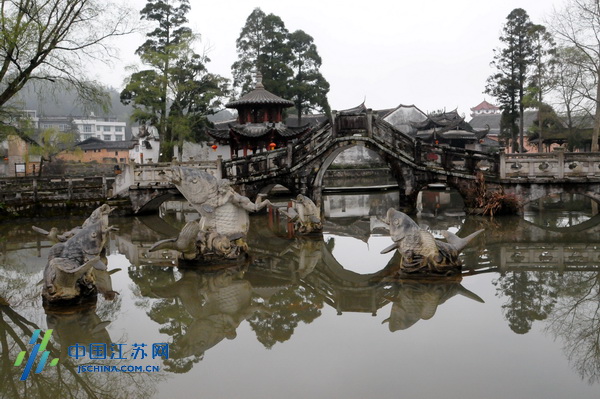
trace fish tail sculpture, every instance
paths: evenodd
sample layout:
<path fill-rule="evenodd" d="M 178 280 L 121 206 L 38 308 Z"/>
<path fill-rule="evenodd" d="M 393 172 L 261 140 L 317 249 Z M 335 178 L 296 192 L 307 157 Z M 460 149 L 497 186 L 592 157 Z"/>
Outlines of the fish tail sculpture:
<path fill-rule="evenodd" d="M 449 276 L 457 274 L 462 270 L 462 264 L 459 255 L 469 242 L 479 235 L 483 230 L 476 231 L 463 239 L 450 232 L 443 232 L 446 242 L 435 239 L 431 233 L 421 228 L 407 215 L 390 207 L 387 213 L 385 222 L 389 225 L 390 235 L 394 243 L 380 252 L 387 253 L 397 249 L 401 257 L 400 264 L 400 273 L 404 276 Z"/>

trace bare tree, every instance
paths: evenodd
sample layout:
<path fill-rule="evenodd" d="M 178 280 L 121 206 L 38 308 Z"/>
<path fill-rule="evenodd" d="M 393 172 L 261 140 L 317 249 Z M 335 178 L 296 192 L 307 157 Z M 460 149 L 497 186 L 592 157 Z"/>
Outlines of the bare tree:
<path fill-rule="evenodd" d="M 584 96 L 595 104 L 594 124 L 591 147 L 591 151 L 598 151 L 598 141 L 600 130 L 600 6 L 599 0 L 568 0 L 563 9 L 554 12 L 549 25 L 556 39 L 566 47 L 574 47 L 580 51 L 584 61 L 579 67 L 582 73 L 588 77 L 582 81 L 588 82 L 587 90 L 583 91 Z"/>
<path fill-rule="evenodd" d="M 84 99 L 97 99 L 102 97 L 103 91 L 100 86 L 87 78 L 85 72 L 93 68 L 95 63 L 108 61 L 117 54 L 110 44 L 111 39 L 131 33 L 133 29 L 131 25 L 131 10 L 126 6 L 103 0 L 1 0 L 0 9 L 0 108 L 7 104 L 29 81 L 44 81 L 64 84 L 75 88 Z"/>

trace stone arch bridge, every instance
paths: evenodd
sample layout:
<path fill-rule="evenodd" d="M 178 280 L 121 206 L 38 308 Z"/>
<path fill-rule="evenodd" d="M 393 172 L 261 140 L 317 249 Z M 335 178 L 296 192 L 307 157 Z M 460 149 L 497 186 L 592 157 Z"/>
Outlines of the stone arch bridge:
<path fill-rule="evenodd" d="M 458 190 L 465 199 L 471 199 L 478 183 L 476 177 L 480 172 L 484 176 L 488 189 L 502 189 L 507 193 L 514 193 L 524 203 L 555 193 L 566 192 L 583 194 L 600 203 L 600 153 L 567 153 L 560 151 L 549 153 L 521 154 L 489 153 L 424 143 L 403 133 L 370 110 L 333 112 L 331 119 L 315 127 L 311 133 L 286 147 L 225 161 L 186 164 L 202 168 L 220 177 L 229 179 L 245 195 L 252 198 L 278 184 L 285 186 L 294 194 L 304 194 L 320 205 L 324 173 L 339 153 L 352 146 L 363 146 L 378 154 L 388 167 L 400 190 L 400 207 L 413 207 L 419 191 L 433 183 L 443 183 Z M 152 210 L 177 191 L 169 182 L 170 164 L 129 165 L 115 183 L 115 195 L 130 196 L 135 213 Z"/>

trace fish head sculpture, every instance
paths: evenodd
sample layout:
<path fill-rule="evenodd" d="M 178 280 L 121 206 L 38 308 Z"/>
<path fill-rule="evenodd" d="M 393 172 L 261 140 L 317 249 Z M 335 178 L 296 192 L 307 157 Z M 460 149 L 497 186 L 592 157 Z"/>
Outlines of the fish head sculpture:
<path fill-rule="evenodd" d="M 172 167 L 172 175 L 171 180 L 182 194 L 200 213 L 205 212 L 199 208 L 204 204 L 210 204 L 216 200 L 218 193 L 218 180 L 212 175 L 199 169 L 177 166 Z"/>
<path fill-rule="evenodd" d="M 389 226 L 391 239 L 395 242 L 399 241 L 409 235 L 419 231 L 420 227 L 406 214 L 391 207 L 387 212 L 385 221 Z"/>

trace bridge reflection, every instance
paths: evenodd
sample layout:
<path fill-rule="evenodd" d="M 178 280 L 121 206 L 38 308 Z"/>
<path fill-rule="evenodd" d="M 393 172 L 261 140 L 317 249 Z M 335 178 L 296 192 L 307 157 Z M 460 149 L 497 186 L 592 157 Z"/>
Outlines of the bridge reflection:
<path fill-rule="evenodd" d="M 453 306 L 459 295 L 480 302 L 481 288 L 468 290 L 477 273 L 490 273 L 497 297 L 502 299 L 502 311 L 509 327 L 516 333 L 528 333 L 534 323 L 544 320 L 548 332 L 564 341 L 569 358 L 582 377 L 591 381 L 600 378 L 600 355 L 597 328 L 600 317 L 600 263 L 596 243 L 600 241 L 600 225 L 588 226 L 585 231 L 544 229 L 518 217 L 491 219 L 448 215 L 447 209 L 441 208 L 437 215 L 420 217 L 434 230 L 455 226 L 461 236 L 480 228 L 487 229 L 473 247 L 467 247 L 463 255 L 465 270 L 461 281 L 430 282 L 397 280 L 393 274 L 396 259 L 392 257 L 379 271 L 363 274 L 350 270 L 336 254 L 333 241 L 320 238 L 287 238 L 269 229 L 267 217 L 260 215 L 253 217 L 248 241 L 252 257 L 250 264 L 219 270 L 188 269 L 177 267 L 175 253 L 147 253 L 148 247 L 158 240 L 175 234 L 187 217 L 162 219 L 155 217 L 111 219 L 120 229 L 111 235 L 110 253 L 124 253 L 131 264 L 128 271 L 135 306 L 140 308 L 140 314 L 147 315 L 172 344 L 172 358 L 163 364 L 171 371 L 186 372 L 221 343 L 236 336 L 245 320 L 262 345 L 271 347 L 292 338 L 298 329 L 303 329 L 326 312 L 345 314 L 353 312 L 377 315 L 385 321 L 382 327 L 396 334 L 432 318 L 441 306 Z M 11 304 L 19 302 L 19 296 L 38 297 L 39 272 L 24 282 L 14 277 L 29 273 L 26 266 L 37 262 L 37 254 L 46 255 L 50 244 L 29 229 L 28 225 L 0 227 L 3 238 L 0 249 L 7 260 L 27 255 L 27 265 L 16 271 L 1 269 L 5 281 L 10 282 L 12 297 L 4 296 Z M 56 329 L 60 347 L 55 348 L 56 356 L 71 342 L 88 335 L 90 340 L 107 341 L 105 321 L 114 316 L 91 312 L 61 317 L 48 315 L 47 323 Z M 372 217 L 329 218 L 325 233 L 332 237 L 357 237 L 361 239 L 382 233 Z M 8 322 L 9 309 L 1 308 L 2 317 Z M 46 228 L 57 222 L 49 220 L 41 226 Z M 16 331 L 21 336 L 29 336 L 29 332 Z M 19 247 L 16 243 L 22 240 L 28 243 Z"/>

